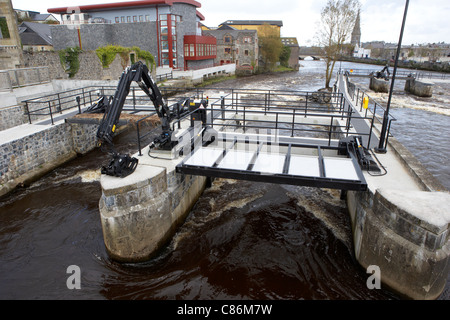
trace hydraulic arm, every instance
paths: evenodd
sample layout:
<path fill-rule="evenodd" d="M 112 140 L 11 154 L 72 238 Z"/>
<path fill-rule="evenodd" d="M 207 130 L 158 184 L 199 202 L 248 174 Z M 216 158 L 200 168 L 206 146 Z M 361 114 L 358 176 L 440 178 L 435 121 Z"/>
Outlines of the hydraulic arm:
<path fill-rule="evenodd" d="M 125 70 L 121 76 L 114 96 L 109 100 L 104 97 L 97 102 L 97 107 L 105 110 L 105 114 L 97 132 L 97 137 L 99 142 L 99 146 L 108 145 L 113 158 L 108 166 L 102 168 L 102 173 L 114 176 L 124 177 L 134 172 L 138 164 L 138 160 L 127 155 L 120 155 L 114 150 L 113 143 L 113 138 L 126 99 L 129 93 L 132 82 L 135 81 L 151 100 L 160 119 L 162 124 L 162 132 L 160 136 L 155 139 L 152 145 L 167 150 L 171 150 L 175 142 L 172 141 L 172 131 L 170 128 L 170 122 L 173 116 L 170 110 L 165 102 L 159 89 L 151 77 L 149 73 L 148 67 L 141 62 L 137 62 Z"/>

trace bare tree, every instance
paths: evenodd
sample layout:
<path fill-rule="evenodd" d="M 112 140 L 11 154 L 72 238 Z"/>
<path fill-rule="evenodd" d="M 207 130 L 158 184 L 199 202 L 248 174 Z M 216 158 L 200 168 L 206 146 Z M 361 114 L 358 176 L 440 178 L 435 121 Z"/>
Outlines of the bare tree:
<path fill-rule="evenodd" d="M 335 64 L 339 58 L 344 47 L 344 43 L 352 32 L 357 15 L 361 5 L 358 0 L 329 0 L 321 12 L 321 22 L 316 36 L 320 46 L 324 48 L 326 65 L 326 80 L 325 87 L 329 88 Z"/>

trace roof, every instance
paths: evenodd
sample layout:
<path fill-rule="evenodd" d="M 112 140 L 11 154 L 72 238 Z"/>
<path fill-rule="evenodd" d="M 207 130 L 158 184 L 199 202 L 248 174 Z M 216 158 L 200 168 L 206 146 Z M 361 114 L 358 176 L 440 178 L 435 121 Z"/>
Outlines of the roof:
<path fill-rule="evenodd" d="M 215 30 L 207 30 L 203 31 L 204 36 L 205 35 L 209 35 L 213 36 L 217 38 L 219 37 L 221 38 L 226 35 L 229 35 L 236 39 L 240 36 L 244 36 L 249 35 L 250 37 L 253 33 L 253 36 L 257 36 L 257 31 L 255 30 L 246 30 L 226 29 L 217 29 Z"/>
<path fill-rule="evenodd" d="M 132 1 L 112 3 L 86 5 L 66 7 L 53 8 L 49 8 L 47 11 L 50 13 L 57 13 L 61 14 L 68 13 L 67 9 L 71 9 L 78 8 L 81 12 L 94 11 L 99 11 L 113 9 L 117 9 L 135 7 L 143 7 L 161 5 L 166 5 L 171 6 L 175 3 L 180 3 L 189 4 L 199 8 L 202 6 L 199 2 L 192 0 L 141 0 L 139 1 Z"/>
<path fill-rule="evenodd" d="M 221 24 L 224 25 L 222 24 L 231 25 L 265 25 L 263 24 L 275 25 L 281 27 L 283 26 L 283 22 L 279 20 L 228 20 L 225 22 Z"/>
<path fill-rule="evenodd" d="M 281 40 L 282 44 L 286 46 L 293 46 L 298 47 L 298 42 L 296 37 L 282 37 Z"/>
<path fill-rule="evenodd" d="M 222 25 L 218 28 L 215 30 L 237 30 L 237 29 L 231 26 L 224 24 Z"/>
<path fill-rule="evenodd" d="M 19 34 L 24 45 L 53 45 L 51 36 L 50 25 L 46 24 L 29 22 L 23 22 L 19 27 Z"/>
<path fill-rule="evenodd" d="M 35 14 L 32 16 L 32 20 L 35 21 L 44 21 L 48 18 L 54 16 L 51 14 Z"/>

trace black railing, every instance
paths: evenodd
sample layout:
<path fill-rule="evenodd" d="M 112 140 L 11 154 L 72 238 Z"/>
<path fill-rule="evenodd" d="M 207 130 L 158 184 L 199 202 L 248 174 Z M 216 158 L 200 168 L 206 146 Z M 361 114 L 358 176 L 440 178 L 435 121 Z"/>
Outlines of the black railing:
<path fill-rule="evenodd" d="M 344 77 L 347 87 L 347 92 L 355 104 L 356 109 L 360 112 L 361 116 L 363 113 L 365 119 L 370 119 L 370 130 L 372 133 L 375 122 L 382 124 L 384 120 L 384 115 L 387 109 L 384 107 L 377 101 L 369 95 L 362 89 L 354 84 L 350 82 L 348 76 Z M 388 139 L 390 135 L 390 129 L 392 121 L 396 121 L 396 118 L 389 112 L 388 119 L 388 125 L 385 140 L 384 148 L 386 148 L 388 143 Z"/>
<path fill-rule="evenodd" d="M 318 97 L 316 92 L 293 92 L 253 90 L 250 94 L 248 90 L 232 90 L 234 91 L 210 103 L 208 120 L 206 124 L 212 127 L 217 126 L 224 128 L 230 127 L 234 130 L 242 130 L 244 134 L 253 131 L 258 132 L 262 130 L 276 130 L 282 135 L 294 137 L 314 137 L 325 138 L 329 141 L 326 145 L 330 146 L 332 139 L 350 135 L 350 120 L 355 119 L 361 119 L 372 120 L 368 118 L 356 116 L 350 108 L 345 109 L 341 93 L 321 93 L 320 97 L 326 101 L 313 101 Z M 370 136 L 371 132 L 360 134 Z"/>
<path fill-rule="evenodd" d="M 49 116 L 53 125 L 56 115 L 62 115 L 65 111 L 76 110 L 81 113 L 83 109 L 94 104 L 97 100 L 103 96 L 113 96 L 116 90 L 115 86 L 93 86 L 74 89 L 44 96 L 37 98 L 24 101 L 25 105 L 25 112 L 28 117 L 30 125 L 33 121 L 47 119 Z M 131 86 L 129 94 L 124 106 L 123 110 L 132 113 L 136 113 L 144 111 L 154 111 L 154 108 L 151 104 L 149 99 L 138 86 Z"/>
<path fill-rule="evenodd" d="M 170 73 L 161 74 L 156 76 L 156 80 L 157 82 L 161 82 L 165 80 L 168 80 L 173 79 L 173 72 L 168 72 Z"/>

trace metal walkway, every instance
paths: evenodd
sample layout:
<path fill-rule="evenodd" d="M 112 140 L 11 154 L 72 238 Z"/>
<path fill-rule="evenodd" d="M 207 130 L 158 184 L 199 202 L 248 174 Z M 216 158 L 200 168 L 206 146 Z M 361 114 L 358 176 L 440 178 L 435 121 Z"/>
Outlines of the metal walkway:
<path fill-rule="evenodd" d="M 316 187 L 349 190 L 363 191 L 367 189 L 367 184 L 355 156 L 350 153 L 346 155 L 340 155 L 340 147 L 290 144 L 272 144 L 263 142 L 257 143 L 245 143 L 235 141 L 223 141 L 215 146 L 200 147 L 191 152 L 176 168 L 177 173 L 244 180 L 282 184 L 298 185 Z"/>

